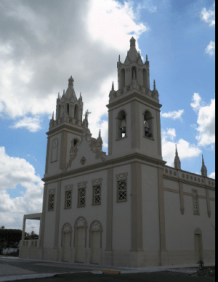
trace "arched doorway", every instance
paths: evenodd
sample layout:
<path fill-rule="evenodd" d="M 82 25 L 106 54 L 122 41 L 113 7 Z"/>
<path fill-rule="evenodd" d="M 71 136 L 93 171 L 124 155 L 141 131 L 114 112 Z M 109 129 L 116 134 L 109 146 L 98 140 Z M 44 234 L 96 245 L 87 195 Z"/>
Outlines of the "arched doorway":
<path fill-rule="evenodd" d="M 90 262 L 96 264 L 101 264 L 101 259 L 102 241 L 102 226 L 100 222 L 98 221 L 93 221 L 90 227 L 89 234 L 89 240 L 90 244 L 91 252 Z"/>
<path fill-rule="evenodd" d="M 75 227 L 75 239 L 74 237 L 75 243 L 75 262 L 85 262 L 85 253 L 86 243 L 86 239 L 87 223 L 84 217 L 80 217 L 76 220 L 75 224 L 74 229 Z"/>
<path fill-rule="evenodd" d="M 70 252 L 71 244 L 72 230 L 71 225 L 69 223 L 65 223 L 62 229 L 62 261 L 70 261 Z"/>
<path fill-rule="evenodd" d="M 195 235 L 195 245 L 196 259 L 196 263 L 200 263 L 198 262 L 203 261 L 203 252 L 202 248 L 203 250 L 202 243 L 202 233 L 200 229 L 198 228 L 197 227 L 194 233 Z"/>

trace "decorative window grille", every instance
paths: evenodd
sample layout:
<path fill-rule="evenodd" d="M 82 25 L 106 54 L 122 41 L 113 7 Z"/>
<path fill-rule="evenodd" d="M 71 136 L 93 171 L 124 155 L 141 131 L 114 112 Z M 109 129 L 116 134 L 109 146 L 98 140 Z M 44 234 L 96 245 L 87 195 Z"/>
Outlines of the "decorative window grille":
<path fill-rule="evenodd" d="M 101 186 L 99 185 L 95 185 L 97 186 L 93 186 L 93 205 L 100 205 L 101 203 Z"/>
<path fill-rule="evenodd" d="M 49 198 L 48 209 L 49 211 L 53 211 L 54 209 L 54 201 L 55 195 L 53 194 L 49 194 Z"/>
<path fill-rule="evenodd" d="M 119 202 L 123 201 L 127 201 L 127 185 L 126 180 L 122 180 L 124 181 L 118 181 L 118 200 Z"/>
<path fill-rule="evenodd" d="M 72 195 L 72 191 L 70 190 L 66 191 L 65 192 L 65 207 L 66 209 L 71 208 L 71 203 Z"/>
<path fill-rule="evenodd" d="M 193 190 L 193 211 L 194 215 L 199 215 L 199 206 L 198 199 L 198 195 L 196 190 Z"/>
<path fill-rule="evenodd" d="M 78 190 L 79 194 L 78 205 L 80 207 L 85 207 L 85 188 L 82 188 Z"/>

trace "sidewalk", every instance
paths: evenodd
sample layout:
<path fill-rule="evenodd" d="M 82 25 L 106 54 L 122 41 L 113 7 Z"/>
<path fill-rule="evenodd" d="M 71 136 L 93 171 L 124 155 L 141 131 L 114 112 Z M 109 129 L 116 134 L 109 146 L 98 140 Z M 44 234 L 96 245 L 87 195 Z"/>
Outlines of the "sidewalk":
<path fill-rule="evenodd" d="M 89 264 L 67 262 L 63 262 L 45 261 L 40 260 L 20 259 L 20 258 L 0 256 L 0 282 L 7 281 L 11 281 L 25 279 L 29 279 L 51 277 L 62 274 L 83 273 L 101 274 L 109 271 L 111 273 L 129 274 L 144 273 L 150 273 L 167 271 L 170 272 L 188 274 L 194 274 L 198 269 L 198 265 L 183 265 L 182 267 L 177 265 L 173 266 L 165 266 L 142 268 L 135 268 L 121 267 L 105 266 Z"/>

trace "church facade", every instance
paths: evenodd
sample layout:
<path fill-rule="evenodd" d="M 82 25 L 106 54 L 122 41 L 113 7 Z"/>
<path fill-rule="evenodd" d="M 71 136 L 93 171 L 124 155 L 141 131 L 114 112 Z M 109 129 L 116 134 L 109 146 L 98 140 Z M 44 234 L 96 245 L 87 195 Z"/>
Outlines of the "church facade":
<path fill-rule="evenodd" d="M 63 96 L 58 95 L 56 107 L 56 117 L 52 116 L 47 134 L 47 147 L 45 175 L 43 179 L 45 183 L 44 188 L 42 213 L 24 215 L 23 226 L 23 234 L 20 250 L 20 257 L 59 261 L 64 261 L 118 266 L 139 267 L 169 265 L 195 264 L 201 261 L 205 263 L 214 263 L 215 256 L 215 180 L 207 177 L 207 170 L 202 156 L 201 175 L 192 173 L 182 170 L 177 149 L 175 153 L 174 167 L 169 167 L 162 158 L 161 143 L 160 110 L 159 95 L 154 81 L 153 90 L 150 89 L 149 70 L 149 64 L 148 57 L 144 63 L 135 46 L 135 40 L 132 36 L 130 43 L 130 48 L 123 64 L 120 59 L 117 63 L 118 77 L 118 90 L 114 90 L 114 85 L 109 93 L 108 114 L 108 154 L 102 151 L 102 140 L 100 130 L 98 138 L 93 138 L 88 125 L 88 110 L 83 120 L 83 103 L 81 95 L 77 98 L 73 86 L 73 77 L 69 78 L 67 90 L 63 92 Z M 40 220 L 40 229 L 39 240 L 24 240 L 25 224 L 27 219 Z"/>

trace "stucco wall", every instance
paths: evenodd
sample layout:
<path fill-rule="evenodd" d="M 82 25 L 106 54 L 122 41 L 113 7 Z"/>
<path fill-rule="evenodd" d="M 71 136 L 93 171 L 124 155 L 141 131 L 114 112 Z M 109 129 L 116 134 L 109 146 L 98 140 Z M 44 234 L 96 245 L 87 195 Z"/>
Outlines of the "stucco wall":
<path fill-rule="evenodd" d="M 158 168 L 146 165 L 141 165 L 142 174 L 141 172 L 142 178 L 142 201 L 143 235 L 143 250 L 148 251 L 155 250 L 159 250 L 160 246 L 159 237 L 159 217 L 158 194 L 158 178 L 157 169 Z"/>
<path fill-rule="evenodd" d="M 130 250 L 131 246 L 131 191 L 131 165 L 121 165 L 123 166 L 116 167 L 114 168 L 113 175 L 113 237 L 112 242 L 113 250 Z M 123 173 L 128 173 L 127 178 L 127 201 L 125 202 L 117 202 L 117 182 L 116 175 L 120 174 Z"/>

